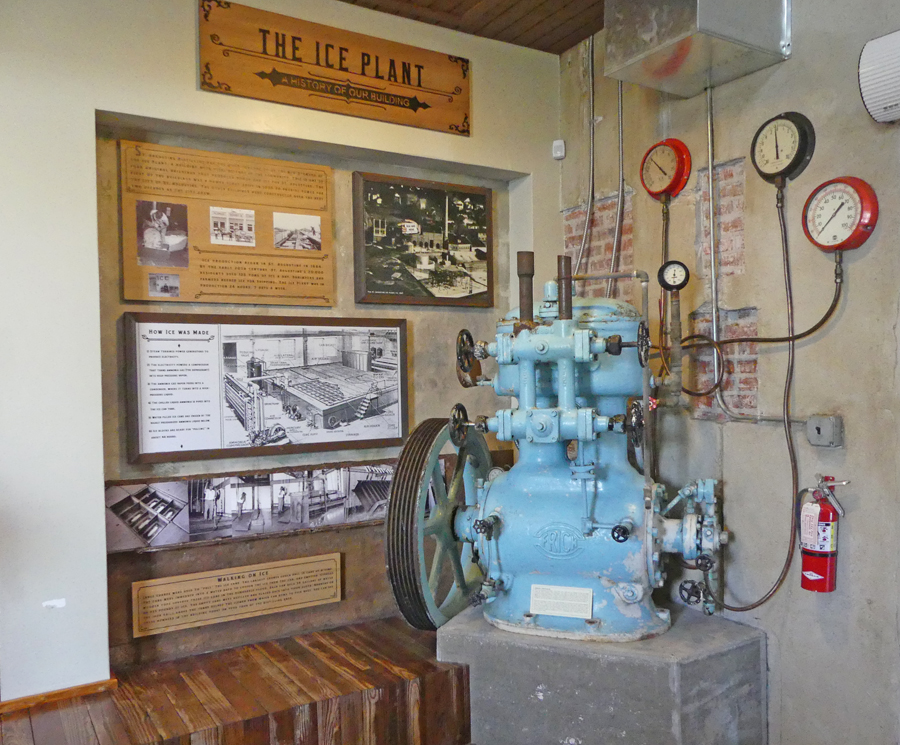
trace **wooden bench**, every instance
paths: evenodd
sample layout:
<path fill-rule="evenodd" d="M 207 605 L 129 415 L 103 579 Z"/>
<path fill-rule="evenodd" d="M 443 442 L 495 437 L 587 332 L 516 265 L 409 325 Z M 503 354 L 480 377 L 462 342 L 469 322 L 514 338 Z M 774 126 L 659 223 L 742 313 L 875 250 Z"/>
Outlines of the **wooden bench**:
<path fill-rule="evenodd" d="M 465 745 L 469 744 L 468 668 L 435 661 L 433 633 L 415 631 L 398 619 L 389 619 L 282 639 L 120 672 L 118 687 L 113 691 L 48 703 L 0 715 L 0 745 L 142 745 L 153 743 L 172 745 Z"/>

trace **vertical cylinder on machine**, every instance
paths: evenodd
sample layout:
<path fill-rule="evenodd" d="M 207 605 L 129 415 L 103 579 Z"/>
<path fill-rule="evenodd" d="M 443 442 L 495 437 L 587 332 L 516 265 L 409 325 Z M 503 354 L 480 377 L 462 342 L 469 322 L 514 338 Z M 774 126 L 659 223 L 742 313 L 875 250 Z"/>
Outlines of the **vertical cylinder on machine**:
<path fill-rule="evenodd" d="M 558 259 L 558 313 L 559 320 L 572 320 L 572 257 L 560 255 Z"/>
<path fill-rule="evenodd" d="M 518 251 L 517 256 L 517 272 L 519 283 L 519 321 L 529 323 L 533 322 L 533 293 L 534 261 L 534 252 L 528 251 Z"/>

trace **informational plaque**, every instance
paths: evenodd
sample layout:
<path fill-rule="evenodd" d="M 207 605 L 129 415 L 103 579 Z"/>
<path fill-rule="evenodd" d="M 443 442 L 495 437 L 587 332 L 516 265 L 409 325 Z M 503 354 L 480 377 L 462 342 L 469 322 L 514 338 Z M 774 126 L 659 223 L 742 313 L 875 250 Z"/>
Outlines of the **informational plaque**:
<path fill-rule="evenodd" d="M 195 573 L 132 583 L 133 637 L 139 637 L 336 602 L 341 600 L 340 553 L 286 560 L 228 569 Z"/>
<path fill-rule="evenodd" d="M 323 166 L 124 141 L 120 141 L 121 173 L 121 216 L 124 296 L 125 300 L 326 306 L 334 303 L 334 278 L 332 236 L 332 169 Z"/>
<path fill-rule="evenodd" d="M 268 455 L 400 445 L 406 433 L 406 320 L 146 313 L 129 313 L 124 316 L 127 360 L 128 451 L 131 462 L 158 462 L 244 456 Z"/>
<path fill-rule="evenodd" d="M 470 65 L 468 59 L 410 46 L 220 0 L 200 0 L 200 85 L 205 90 L 468 136 L 470 132 Z"/>

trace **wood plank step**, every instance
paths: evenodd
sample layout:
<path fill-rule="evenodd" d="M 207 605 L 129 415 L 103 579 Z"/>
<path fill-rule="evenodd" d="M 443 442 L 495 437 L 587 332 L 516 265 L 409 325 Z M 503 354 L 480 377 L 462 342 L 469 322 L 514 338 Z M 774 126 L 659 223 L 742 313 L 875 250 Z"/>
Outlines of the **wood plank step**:
<path fill-rule="evenodd" d="M 436 661 L 434 654 L 435 634 L 411 629 L 398 619 L 385 619 L 132 669 L 121 673 L 117 690 L 46 703 L 25 710 L 0 715 L 0 745 L 359 745 L 469 745 L 468 669 Z"/>

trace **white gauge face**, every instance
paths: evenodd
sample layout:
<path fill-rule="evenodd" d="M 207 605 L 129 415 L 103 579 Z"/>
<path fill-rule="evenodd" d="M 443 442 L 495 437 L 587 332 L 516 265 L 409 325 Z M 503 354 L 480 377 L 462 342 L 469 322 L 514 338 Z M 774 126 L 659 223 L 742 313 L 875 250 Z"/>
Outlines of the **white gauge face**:
<path fill-rule="evenodd" d="M 757 137 L 753 153 L 754 160 L 759 170 L 766 174 L 774 175 L 786 170 L 796 156 L 800 146 L 800 136 L 797 126 L 788 119 L 777 119 L 765 125 Z"/>
<path fill-rule="evenodd" d="M 805 216 L 808 231 L 815 241 L 824 246 L 834 246 L 842 243 L 848 239 L 859 224 L 862 216 L 862 202 L 856 190 L 847 184 L 835 183 L 824 187 L 813 197 Z"/>
<path fill-rule="evenodd" d="M 672 287 L 677 287 L 685 283 L 687 279 L 687 270 L 681 263 L 670 263 L 663 269 L 663 278 L 666 284 Z"/>
<path fill-rule="evenodd" d="M 670 186 L 676 177 L 678 169 L 678 160 L 676 152 L 669 146 L 661 144 L 653 148 L 646 157 L 643 165 L 642 176 L 643 183 L 648 190 L 654 193 L 660 193 Z"/>

